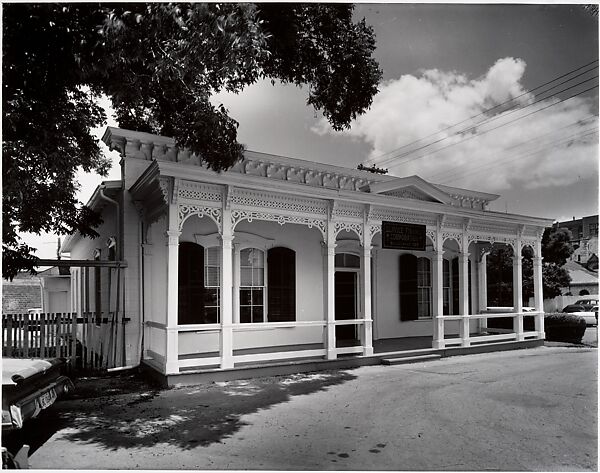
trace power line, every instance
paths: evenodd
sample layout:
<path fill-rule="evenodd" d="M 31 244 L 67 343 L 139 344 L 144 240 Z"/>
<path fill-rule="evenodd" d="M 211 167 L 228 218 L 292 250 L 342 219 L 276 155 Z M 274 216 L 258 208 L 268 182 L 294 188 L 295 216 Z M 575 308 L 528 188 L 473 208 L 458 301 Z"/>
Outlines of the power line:
<path fill-rule="evenodd" d="M 541 88 L 546 86 L 593 64 L 599 61 L 595 60 L 588 63 L 559 76 L 532 89 L 517 96 L 479 113 L 459 122 L 433 133 L 388 152 L 382 154 L 378 156 L 365 160 L 365 162 L 375 162 L 376 164 L 380 164 L 377 160 L 392 153 L 394 153 L 409 146 L 420 142 L 430 137 L 434 136 L 471 120 L 512 102 Z M 572 78 L 545 91 L 541 92 L 543 94 L 564 83 L 589 72 L 594 69 L 590 69 L 590 70 L 583 72 Z"/>
<path fill-rule="evenodd" d="M 377 164 L 380 165 L 390 162 L 393 160 L 406 157 L 415 152 L 424 149 L 454 136 L 461 135 L 473 130 L 475 130 L 494 121 L 504 118 L 528 107 L 535 105 L 548 99 L 547 97 L 538 100 L 519 108 L 511 110 L 509 109 L 506 113 L 497 115 L 481 122 L 475 125 L 458 131 L 452 134 L 408 152 L 382 160 Z M 466 138 L 464 139 L 415 158 L 411 158 L 407 160 L 394 163 L 394 165 L 403 164 L 419 158 L 433 154 L 439 151 L 463 142 L 471 138 Z M 600 76 L 595 76 L 568 87 L 558 92 L 559 93 L 567 91 L 585 83 L 598 78 Z M 483 134 L 490 130 L 479 132 Z M 592 89 L 589 89 L 580 93 L 583 93 Z M 479 135 L 474 135 L 471 137 L 476 137 Z M 521 118 L 518 118 L 513 121 L 519 120 Z"/>
<path fill-rule="evenodd" d="M 461 140 L 435 150 L 423 155 L 417 156 L 395 164 L 393 165 L 404 164 L 437 153 L 455 145 L 464 143 L 466 141 L 473 139 L 505 126 L 510 125 L 525 118 L 571 99 L 598 87 L 598 85 L 594 86 L 572 95 L 572 96 L 559 100 L 548 105 L 516 118 L 506 123 L 501 124 L 491 129 L 481 131 L 476 134 L 472 135 Z"/>
<path fill-rule="evenodd" d="M 494 164 L 490 164 L 477 167 L 470 172 L 464 173 L 460 176 L 444 180 L 438 184 L 446 184 L 478 173 L 484 171 L 497 167 L 501 165 L 505 165 L 514 161 L 538 154 L 550 149 L 550 146 L 546 146 L 536 151 L 514 157 L 506 161 L 501 160 Z M 576 137 L 581 138 L 599 133 L 597 127 L 593 131 L 592 129 L 585 131 L 587 132 Z M 573 137 L 568 137 L 551 144 L 555 147 L 561 144 L 567 143 L 573 140 Z"/>
<path fill-rule="evenodd" d="M 597 122 L 598 118 L 596 115 L 590 115 L 581 120 L 578 120 L 567 125 L 536 136 L 527 140 L 519 142 L 501 150 L 501 153 L 505 153 L 516 148 L 526 145 L 533 142 L 538 141 L 542 138 L 548 135 L 552 135 L 556 136 L 556 133 L 576 126 L 584 126 L 588 124 L 592 121 Z M 434 180 L 439 177 L 444 176 L 448 173 L 444 171 L 445 172 L 437 173 L 427 177 L 427 180 Z M 461 171 L 456 170 L 455 173 L 460 173 Z M 500 153 L 495 153 L 493 156 L 495 156 Z M 585 131 L 587 130 L 580 130 L 577 132 Z"/>

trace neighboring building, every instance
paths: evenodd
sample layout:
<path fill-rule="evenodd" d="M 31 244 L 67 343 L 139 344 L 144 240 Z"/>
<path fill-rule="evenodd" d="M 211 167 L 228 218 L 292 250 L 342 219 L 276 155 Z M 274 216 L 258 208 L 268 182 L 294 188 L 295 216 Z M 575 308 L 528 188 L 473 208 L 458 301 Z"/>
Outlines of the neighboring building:
<path fill-rule="evenodd" d="M 22 314 L 34 309 L 41 309 L 42 305 L 42 296 L 39 276 L 33 276 L 28 272 L 19 272 L 12 281 L 2 279 L 2 314 Z"/>
<path fill-rule="evenodd" d="M 96 240 L 72 236 L 62 246 L 73 260 L 115 260 L 118 268 L 105 276 L 97 268 L 71 267 L 74 311 L 100 311 L 96 338 L 101 340 L 104 312 L 109 320 L 126 322 L 122 337 L 113 337 L 124 352 L 122 363 L 132 365 L 141 361 L 164 376 L 200 370 L 228 370 L 285 360 L 335 359 L 342 356 L 372 357 L 377 345 L 389 340 L 428 337 L 430 346 L 437 349 L 503 340 L 544 340 L 543 315 L 536 313 L 536 331 L 522 332 L 521 258 L 514 258 L 514 307 L 515 333 L 491 336 L 487 333 L 486 256 L 492 244 L 510 245 L 518 254 L 527 245 L 534 249 L 536 308 L 542 310 L 540 239 L 550 220 L 486 210 L 497 195 L 432 184 L 416 176 L 396 177 L 249 151 L 233 168 L 219 174 L 204 167 L 198 157 L 177 147 L 171 138 L 108 127 L 103 139 L 111 148 L 120 150 L 123 181 L 105 181 L 93 195 L 88 206 L 101 212 L 104 220 Z"/>
<path fill-rule="evenodd" d="M 41 303 L 42 312 L 50 314 L 59 313 L 66 313 L 70 312 L 72 303 L 71 298 L 71 290 L 70 271 L 66 268 L 52 267 L 38 273 L 42 291 L 42 305 Z"/>
<path fill-rule="evenodd" d="M 573 245 L 574 251 L 571 257 L 571 261 L 575 261 L 590 270 L 598 270 L 598 215 L 594 215 L 578 219 L 573 218 L 571 221 L 559 222 L 555 225 L 561 228 L 566 228 L 570 230 L 572 235 L 571 244 Z"/>
<path fill-rule="evenodd" d="M 598 275 L 597 271 L 592 271 L 581 265 L 573 261 L 568 261 L 564 267 L 569 273 L 571 280 L 570 285 L 562 290 L 563 294 L 567 294 L 569 293 L 574 296 L 583 295 L 598 295 Z"/>

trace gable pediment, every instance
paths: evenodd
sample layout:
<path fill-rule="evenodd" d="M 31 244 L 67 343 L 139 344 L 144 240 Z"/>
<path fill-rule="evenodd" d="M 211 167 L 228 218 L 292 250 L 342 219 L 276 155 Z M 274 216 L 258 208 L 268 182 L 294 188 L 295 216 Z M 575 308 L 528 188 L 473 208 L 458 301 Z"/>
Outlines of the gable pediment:
<path fill-rule="evenodd" d="M 370 188 L 370 192 L 374 194 L 386 195 L 401 198 L 449 204 L 453 201 L 452 197 L 435 186 L 417 176 L 409 176 L 411 177 L 400 178 L 371 184 Z"/>
<path fill-rule="evenodd" d="M 439 200 L 434 198 L 428 194 L 420 190 L 416 187 L 412 186 L 408 186 L 403 188 L 390 191 L 386 191 L 381 193 L 382 195 L 386 195 L 399 198 L 417 200 L 431 202 L 440 202 Z"/>

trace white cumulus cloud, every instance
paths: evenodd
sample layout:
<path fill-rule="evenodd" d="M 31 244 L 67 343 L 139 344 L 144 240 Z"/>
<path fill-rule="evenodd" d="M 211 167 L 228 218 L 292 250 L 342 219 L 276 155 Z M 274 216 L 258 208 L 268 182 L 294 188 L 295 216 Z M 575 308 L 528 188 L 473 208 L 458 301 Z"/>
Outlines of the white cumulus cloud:
<path fill-rule="evenodd" d="M 370 110 L 353 122 L 351 129 L 344 133 L 356 139 L 361 139 L 372 145 L 369 162 L 389 169 L 391 174 L 401 176 L 416 174 L 434 182 L 496 192 L 518 185 L 529 188 L 567 185 L 598 171 L 598 153 L 597 118 L 593 114 L 593 101 L 582 96 L 563 101 L 550 97 L 545 100 L 525 90 L 521 83 L 526 66 L 523 60 L 509 57 L 500 59 L 480 78 L 470 79 L 464 74 L 434 69 L 423 71 L 417 76 L 405 75 L 382 84 Z M 312 131 L 321 134 L 335 133 L 323 119 Z M 507 107 L 517 103 L 525 107 L 519 110 Z M 572 91 L 576 92 L 593 83 L 588 83 Z M 514 98 L 518 99 L 507 105 L 501 104 Z"/>

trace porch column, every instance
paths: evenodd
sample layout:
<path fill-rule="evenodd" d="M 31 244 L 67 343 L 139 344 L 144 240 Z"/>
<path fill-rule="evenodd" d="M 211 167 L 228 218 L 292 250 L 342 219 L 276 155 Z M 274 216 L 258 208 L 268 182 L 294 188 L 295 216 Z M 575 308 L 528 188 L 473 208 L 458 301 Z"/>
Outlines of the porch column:
<path fill-rule="evenodd" d="M 152 302 L 153 287 L 152 282 L 152 244 L 147 242 L 142 244 L 142 253 L 143 271 L 140 283 L 140 287 L 143 305 L 142 310 L 143 320 L 152 320 L 151 314 L 153 305 Z M 145 324 L 142 329 L 145 340 L 149 340 L 149 330 Z M 143 352 L 142 357 L 145 355 Z"/>
<path fill-rule="evenodd" d="M 166 374 L 175 374 L 179 372 L 178 355 L 178 265 L 179 237 L 181 233 L 178 227 L 178 209 L 177 205 L 170 204 L 169 209 L 169 228 L 167 232 L 168 248 L 167 275 L 167 305 L 166 350 L 166 361 L 165 366 Z"/>
<path fill-rule="evenodd" d="M 445 348 L 444 338 L 443 301 L 443 245 L 441 232 L 438 231 L 436 235 L 435 251 L 432 260 L 432 296 L 433 300 L 432 309 L 432 314 L 434 318 L 433 331 L 433 348 Z"/>
<path fill-rule="evenodd" d="M 465 248 L 463 246 L 463 252 L 460 253 L 458 258 L 459 260 L 459 312 L 462 317 L 460 321 L 459 331 L 462 342 L 462 346 L 466 347 L 470 346 L 470 330 L 468 313 L 469 311 L 468 288 L 468 268 L 469 254 L 464 252 Z"/>
<path fill-rule="evenodd" d="M 362 310 L 364 322 L 363 341 L 363 355 L 368 356 L 373 355 L 372 317 L 371 288 L 371 245 L 370 226 L 365 223 L 363 230 L 363 240 L 364 238 L 362 261 L 361 260 L 362 280 L 362 303 L 363 305 Z"/>
<path fill-rule="evenodd" d="M 478 314 L 478 291 L 476 290 L 477 286 L 478 278 L 478 273 L 477 248 L 475 247 L 474 253 L 470 253 L 469 258 L 471 271 L 470 272 L 470 279 L 469 281 L 471 290 L 470 293 L 470 310 L 471 314 Z"/>
<path fill-rule="evenodd" d="M 327 298 L 326 328 L 327 332 L 327 359 L 337 359 L 335 326 L 335 249 L 336 245 L 332 222 L 328 221 L 326 252 L 326 276 Z"/>
<path fill-rule="evenodd" d="M 543 297 L 543 276 L 542 258 L 538 252 L 538 248 L 536 248 L 536 255 L 533 259 L 534 297 L 535 305 L 535 312 L 541 312 L 541 315 L 535 317 L 535 329 L 538 333 L 538 338 L 543 340 L 545 337 L 544 316 Z"/>
<path fill-rule="evenodd" d="M 521 341 L 524 340 L 523 327 L 523 314 L 522 291 L 522 267 L 521 246 L 520 240 L 517 240 L 514 251 L 513 262 L 513 311 L 518 314 L 514 319 L 513 326 L 516 336 L 517 341 Z"/>
<path fill-rule="evenodd" d="M 485 247 L 480 250 L 480 258 L 478 262 L 478 295 L 479 313 L 485 313 L 487 310 L 487 256 L 490 252 L 490 248 L 485 248 Z M 487 329 L 487 319 L 480 319 L 479 326 L 480 331 L 485 332 Z"/>
<path fill-rule="evenodd" d="M 221 368 L 233 368 L 234 364 L 233 357 L 233 331 L 232 329 L 233 317 L 233 239 L 234 239 L 232 227 L 231 210 L 224 205 L 222 216 L 222 232 L 221 236 L 222 248 L 221 255 L 222 259 L 221 264 L 221 337 L 220 342 Z"/>

